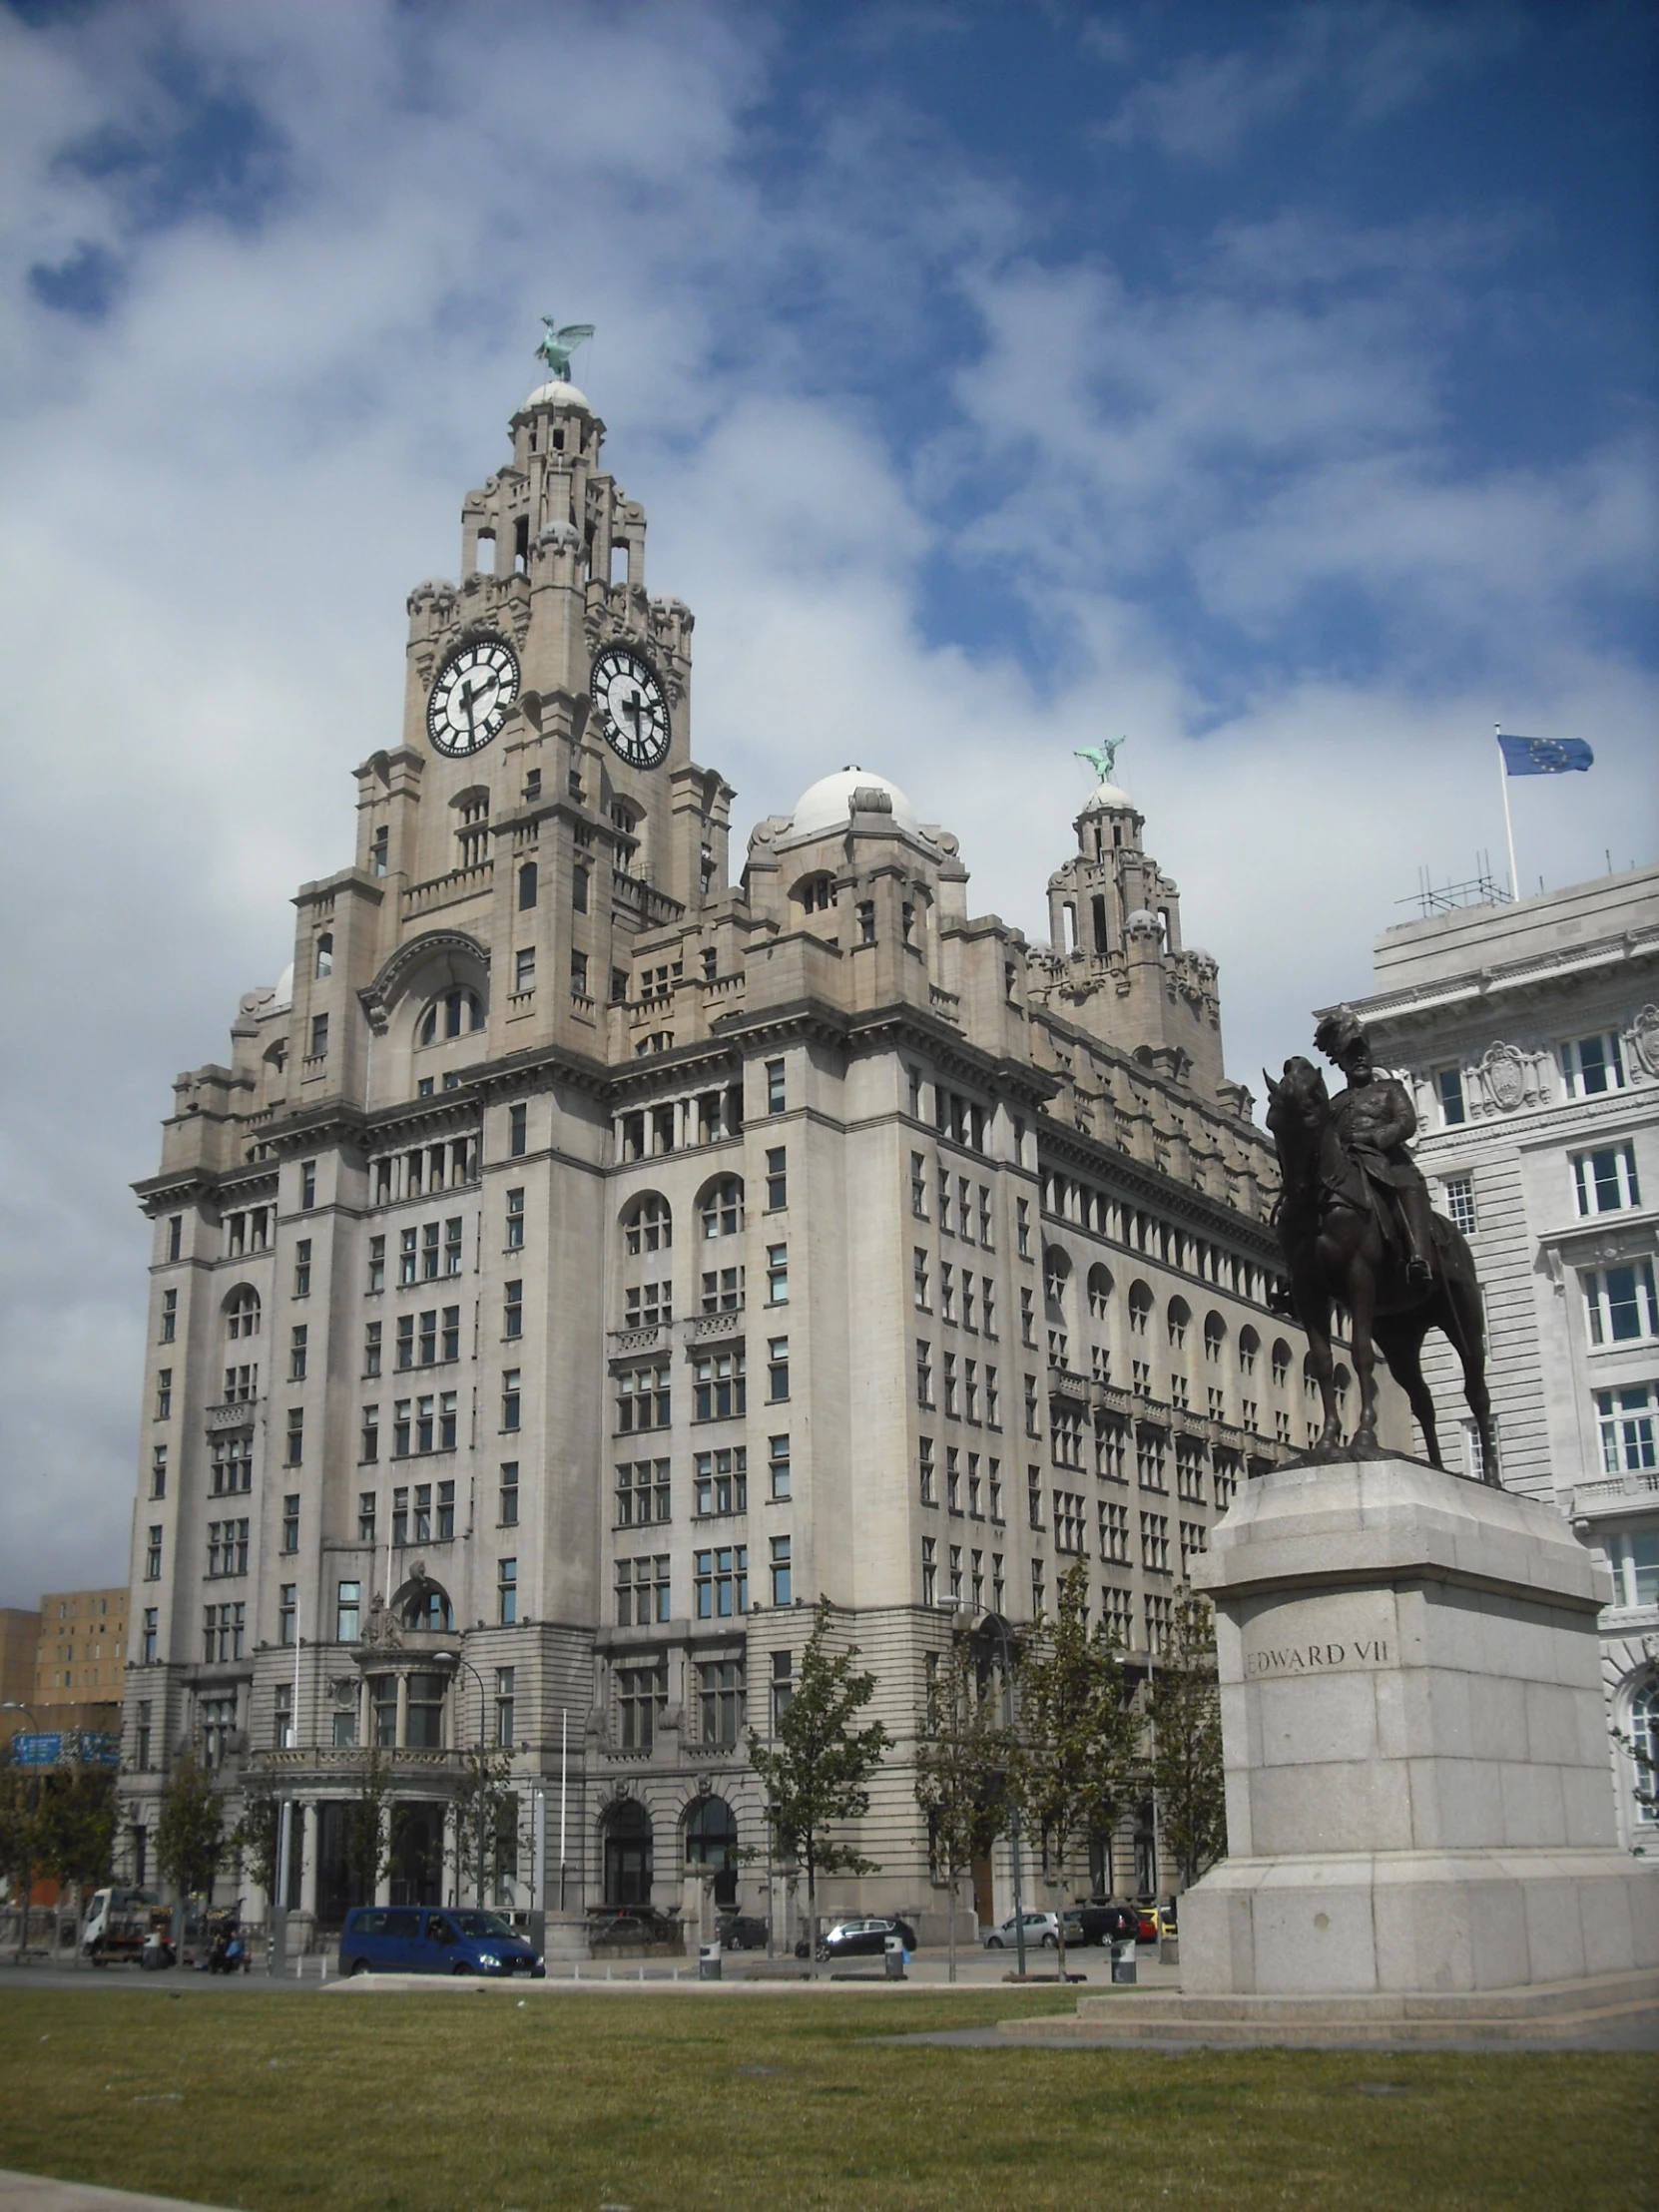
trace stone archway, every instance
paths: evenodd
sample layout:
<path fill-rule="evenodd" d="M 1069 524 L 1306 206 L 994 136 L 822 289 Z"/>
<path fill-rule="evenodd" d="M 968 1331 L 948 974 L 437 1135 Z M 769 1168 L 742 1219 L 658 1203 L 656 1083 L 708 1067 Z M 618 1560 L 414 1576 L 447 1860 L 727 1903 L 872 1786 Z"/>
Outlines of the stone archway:
<path fill-rule="evenodd" d="M 705 1794 L 694 1800 L 685 1820 L 685 1855 L 687 1867 L 705 1867 L 713 1873 L 714 1901 L 717 1909 L 735 1909 L 737 1902 L 738 1852 L 738 1829 L 735 1814 L 723 1797 Z"/>

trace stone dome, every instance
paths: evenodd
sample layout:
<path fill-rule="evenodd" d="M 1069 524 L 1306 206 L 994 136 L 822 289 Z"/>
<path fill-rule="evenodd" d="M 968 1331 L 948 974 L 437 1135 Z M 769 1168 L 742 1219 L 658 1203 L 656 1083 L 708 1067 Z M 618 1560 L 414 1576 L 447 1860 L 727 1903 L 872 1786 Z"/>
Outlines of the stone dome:
<path fill-rule="evenodd" d="M 1084 804 L 1083 813 L 1098 809 L 1135 812 L 1135 804 L 1126 792 L 1109 781 L 1102 781 Z"/>
<path fill-rule="evenodd" d="M 787 834 L 793 838 L 831 831 L 846 827 L 854 792 L 872 788 L 887 795 L 894 825 L 911 835 L 921 835 L 920 822 L 908 797 L 888 779 L 852 764 L 813 784 L 797 803 Z"/>
<path fill-rule="evenodd" d="M 559 406 L 578 409 L 592 414 L 591 404 L 583 393 L 575 386 L 562 380 L 551 380 L 537 387 L 527 396 L 519 411 L 524 412 L 532 408 L 547 406 Z"/>
<path fill-rule="evenodd" d="M 1143 907 L 1129 912 L 1125 920 L 1125 931 L 1132 935 L 1148 935 L 1161 938 L 1164 926 L 1160 916 Z"/>

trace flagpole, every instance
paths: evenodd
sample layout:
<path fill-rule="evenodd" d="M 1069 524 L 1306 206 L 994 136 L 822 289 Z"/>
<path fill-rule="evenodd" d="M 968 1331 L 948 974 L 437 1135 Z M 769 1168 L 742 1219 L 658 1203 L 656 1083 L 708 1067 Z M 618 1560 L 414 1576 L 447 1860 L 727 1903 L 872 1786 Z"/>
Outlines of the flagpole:
<path fill-rule="evenodd" d="M 1518 881 L 1510 807 L 1507 794 L 1508 775 L 1506 762 L 1500 744 L 1499 749 L 1499 765 L 1507 847 L 1511 902 L 1518 900 Z M 1494 725 L 1494 737 L 1501 737 L 1501 725 Z"/>

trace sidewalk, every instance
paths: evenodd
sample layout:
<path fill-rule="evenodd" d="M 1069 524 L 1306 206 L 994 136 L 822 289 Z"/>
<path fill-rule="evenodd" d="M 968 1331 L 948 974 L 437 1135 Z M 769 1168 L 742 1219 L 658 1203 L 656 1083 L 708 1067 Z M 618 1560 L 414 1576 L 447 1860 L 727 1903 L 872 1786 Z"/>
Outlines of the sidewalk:
<path fill-rule="evenodd" d="M 187 2205 L 181 2200 L 146 2195 L 0 2170 L 0 2212 L 218 2212 L 218 2208 Z"/>

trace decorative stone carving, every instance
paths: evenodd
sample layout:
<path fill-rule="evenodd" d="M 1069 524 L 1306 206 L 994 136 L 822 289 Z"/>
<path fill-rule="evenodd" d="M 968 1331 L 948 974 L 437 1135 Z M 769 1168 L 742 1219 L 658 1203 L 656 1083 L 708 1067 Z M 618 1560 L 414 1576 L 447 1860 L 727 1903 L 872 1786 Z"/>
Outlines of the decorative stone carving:
<path fill-rule="evenodd" d="M 1631 1041 L 1635 1054 L 1648 1075 L 1659 1078 L 1659 1007 L 1650 1002 L 1637 1013 L 1631 1031 Z"/>
<path fill-rule="evenodd" d="M 1526 1065 L 1520 1053 L 1513 1047 L 1503 1043 L 1495 1043 L 1489 1047 L 1480 1064 L 1480 1071 L 1490 1103 L 1501 1112 L 1510 1113 L 1522 1105 L 1527 1092 Z"/>

